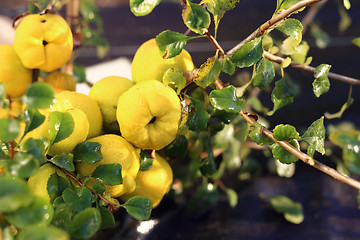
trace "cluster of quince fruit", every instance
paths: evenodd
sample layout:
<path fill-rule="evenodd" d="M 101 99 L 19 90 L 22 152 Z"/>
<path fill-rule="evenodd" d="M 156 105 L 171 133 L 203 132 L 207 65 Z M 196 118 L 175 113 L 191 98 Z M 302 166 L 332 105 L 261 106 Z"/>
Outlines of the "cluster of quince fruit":
<path fill-rule="evenodd" d="M 47 12 L 40 14 L 31 14 L 24 17 L 17 27 L 13 46 L 9 45 L 0 46 L 0 81 L 5 85 L 7 98 L 15 99 L 25 93 L 26 89 L 32 82 L 32 69 L 39 69 L 48 73 L 44 81 L 50 84 L 54 89 L 56 93 L 54 102 L 50 108 L 38 110 L 45 116 L 45 121 L 37 128 L 29 132 L 23 137 L 17 139 L 19 144 L 30 138 L 49 138 L 49 116 L 54 111 L 70 113 L 74 121 L 74 128 L 70 136 L 52 145 L 46 152 L 49 156 L 71 153 L 77 145 L 85 141 L 101 143 L 102 160 L 95 163 L 76 163 L 76 174 L 82 177 L 87 177 L 101 164 L 120 163 L 123 181 L 122 185 L 106 186 L 106 190 L 112 197 L 121 199 L 125 201 L 133 196 L 144 196 L 150 198 L 154 208 L 158 205 L 163 197 L 169 190 L 173 180 L 173 174 L 170 165 L 163 157 L 156 153 L 151 167 L 145 171 L 140 170 L 140 150 L 160 150 L 170 144 L 177 136 L 182 115 L 182 109 L 179 97 L 174 89 L 166 85 L 161 81 L 166 70 L 172 68 L 183 73 L 192 70 L 194 66 L 191 57 L 187 51 L 183 50 L 181 54 L 171 59 L 163 59 L 158 48 L 156 41 L 152 39 L 142 44 L 135 54 L 132 64 L 132 80 L 117 76 L 110 76 L 97 81 L 92 87 L 88 95 L 77 92 L 75 80 L 71 76 L 57 70 L 71 59 L 73 44 L 71 29 L 61 16 Z M 47 191 L 47 181 L 51 174 L 57 171 L 60 176 L 67 177 L 51 163 L 44 163 L 35 174 L 29 178 L 28 183 L 34 193 L 49 199 Z M 87 183 L 91 187 L 96 180 L 92 179 Z"/>

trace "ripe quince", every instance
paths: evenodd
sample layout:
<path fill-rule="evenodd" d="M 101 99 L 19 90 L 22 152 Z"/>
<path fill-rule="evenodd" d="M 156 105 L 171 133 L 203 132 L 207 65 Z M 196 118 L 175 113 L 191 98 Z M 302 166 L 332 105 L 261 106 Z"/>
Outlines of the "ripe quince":
<path fill-rule="evenodd" d="M 194 69 L 194 65 L 190 54 L 189 54 L 184 48 L 180 54 L 172 58 L 164 59 L 161 54 L 157 44 L 155 38 L 152 38 L 141 45 L 137 50 L 135 54 L 133 59 L 131 68 L 132 80 L 136 83 L 151 79 L 162 81 L 164 73 L 169 69 L 173 68 L 183 73 L 190 71 Z"/>
<path fill-rule="evenodd" d="M 71 30 L 68 24 L 61 16 L 50 13 L 42 13 L 38 14 L 30 14 L 24 17 L 18 25 L 15 32 L 14 43 L 14 47 L 24 66 L 31 69 L 35 69 L 36 68 L 48 72 L 56 70 L 70 60 L 73 49 L 73 38 Z"/>
<path fill-rule="evenodd" d="M 179 98 L 173 89 L 164 85 L 160 82 L 156 80 L 149 80 L 138 83 L 129 89 L 119 97 L 117 111 L 117 118 L 122 136 L 136 147 L 143 149 L 151 149 L 158 150 L 163 148 L 172 142 L 175 138 L 178 132 L 179 125 L 181 118 L 181 106 Z"/>
<path fill-rule="evenodd" d="M 54 72 L 49 73 L 43 81 L 51 85 L 54 89 L 56 93 L 58 93 L 65 90 L 74 91 L 76 90 L 76 82 L 73 76 L 64 72 L 56 71 L 52 71 Z"/>
<path fill-rule="evenodd" d="M 32 70 L 25 68 L 20 59 L 16 53 L 12 45 L 0 45 L 0 82 L 4 84 L 7 96 L 13 99 L 22 95 L 25 93 L 28 86 L 32 81 Z"/>
<path fill-rule="evenodd" d="M 121 172 L 123 180 L 123 184 L 112 186 L 106 185 L 106 189 L 112 197 L 117 197 L 126 193 L 132 192 L 135 188 L 135 182 L 134 180 L 138 172 L 140 167 L 139 160 L 139 154 L 136 152 L 134 147 L 122 137 L 118 135 L 112 134 L 106 134 L 87 140 L 90 142 L 97 142 L 101 144 L 101 153 L 103 158 L 99 162 L 93 163 L 77 163 L 76 168 L 77 172 L 82 176 L 87 176 L 91 174 L 97 167 L 103 164 L 109 164 L 118 163 L 122 166 Z M 93 178 L 89 183 L 91 186 L 95 181 Z"/>
<path fill-rule="evenodd" d="M 110 76 L 101 79 L 94 84 L 91 88 L 89 94 L 91 98 L 95 99 L 99 106 L 103 117 L 103 126 L 106 131 L 115 133 L 119 132 L 119 126 L 116 119 L 116 111 L 119 97 L 127 90 L 134 85 L 134 82 L 127 78 L 118 76 Z"/>

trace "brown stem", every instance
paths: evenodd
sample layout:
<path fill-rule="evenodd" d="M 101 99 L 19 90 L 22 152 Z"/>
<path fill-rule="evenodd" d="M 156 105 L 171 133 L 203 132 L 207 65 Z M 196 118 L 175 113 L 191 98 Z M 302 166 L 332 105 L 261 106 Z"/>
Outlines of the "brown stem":
<path fill-rule="evenodd" d="M 269 29 L 285 19 L 295 12 L 302 8 L 307 6 L 325 0 L 304 0 L 295 4 L 289 8 L 281 12 L 266 22 L 264 23 L 246 38 L 226 53 L 226 56 L 230 58 L 234 53 L 237 50 L 247 43 L 261 36 L 266 33 Z"/>
<path fill-rule="evenodd" d="M 225 55 L 225 51 L 222 48 L 218 42 L 209 32 L 207 28 L 203 28 L 202 30 L 205 35 L 211 42 L 217 50 L 219 50 L 221 55 Z"/>
<path fill-rule="evenodd" d="M 328 74 L 328 78 L 331 79 L 349 84 L 349 85 L 353 85 L 360 86 L 360 80 L 353 78 L 334 73 L 330 72 Z M 289 66 L 293 68 L 300 69 L 314 74 L 315 70 L 315 68 L 310 66 L 300 64 L 296 62 L 292 61 Z M 264 51 L 263 55 L 268 59 L 279 64 L 281 64 L 285 59 L 281 57 L 274 55 L 266 51 Z"/>

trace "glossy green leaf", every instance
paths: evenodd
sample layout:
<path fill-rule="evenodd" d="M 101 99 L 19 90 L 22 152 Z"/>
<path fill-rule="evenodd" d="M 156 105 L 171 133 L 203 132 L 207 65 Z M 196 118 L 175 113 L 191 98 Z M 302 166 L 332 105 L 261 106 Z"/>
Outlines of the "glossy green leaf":
<path fill-rule="evenodd" d="M 277 195 L 277 196 L 270 197 L 270 202 L 272 206 L 275 210 L 276 211 L 284 215 L 284 218 L 288 221 L 295 224 L 300 224 L 304 219 L 304 215 L 303 211 L 302 204 L 298 202 L 296 202 L 285 196 L 281 195 Z"/>
<path fill-rule="evenodd" d="M 104 194 L 104 193 L 106 190 L 106 188 L 104 184 L 103 183 L 95 182 L 94 182 L 92 186 L 92 189 L 97 193 L 102 194 L 100 195 Z"/>
<path fill-rule="evenodd" d="M 52 226 L 53 225 L 68 232 L 71 221 L 72 213 L 70 206 L 70 204 L 67 204 L 63 203 L 61 204 L 60 204 L 55 208 L 54 215 L 52 222 Z"/>
<path fill-rule="evenodd" d="M 47 239 L 56 240 L 70 240 L 68 233 L 60 229 L 53 226 L 32 226 L 23 229 L 19 232 L 16 238 L 16 240 L 49 240 Z"/>
<path fill-rule="evenodd" d="M 10 142 L 8 141 L 13 140 L 19 135 L 20 129 L 20 123 L 18 119 L 10 118 L 0 118 L 0 141 L 5 142 Z"/>
<path fill-rule="evenodd" d="M 273 80 L 275 76 L 275 72 L 274 67 L 271 61 L 264 57 L 256 64 L 255 71 L 252 77 L 252 81 L 254 86 L 263 89 L 270 85 L 270 84 Z"/>
<path fill-rule="evenodd" d="M 150 158 L 146 151 L 142 150 L 141 149 L 140 156 L 140 171 L 145 171 L 149 170 L 153 163 L 154 158 L 153 160 L 151 157 Z"/>
<path fill-rule="evenodd" d="M 216 118 L 222 121 L 223 123 L 228 124 L 236 117 L 239 115 L 238 112 L 228 112 L 224 110 L 220 110 L 215 108 L 212 112 L 211 115 L 212 118 Z"/>
<path fill-rule="evenodd" d="M 177 94 L 180 94 L 181 90 L 186 86 L 186 78 L 183 74 L 182 72 L 175 68 L 170 68 L 166 70 L 163 76 L 162 81 L 164 84 L 169 86 L 176 90 Z"/>
<path fill-rule="evenodd" d="M 287 19 L 280 24 L 276 26 L 276 29 L 295 40 L 300 41 L 301 41 L 302 37 L 302 33 L 303 27 L 300 21 L 296 19 L 292 18 L 288 18 L 290 19 Z"/>
<path fill-rule="evenodd" d="M 40 126 L 44 121 L 45 120 L 45 116 L 40 113 L 36 108 L 27 108 L 24 110 L 23 119 L 26 125 L 25 128 L 24 135 L 29 132 Z"/>
<path fill-rule="evenodd" d="M 198 37 L 192 37 L 184 35 L 184 34 L 168 30 L 166 30 L 157 35 L 155 39 L 159 48 L 160 52 L 164 59 L 166 59 L 174 57 L 181 53 L 181 52 L 186 44 L 189 40 L 197 38 Z"/>
<path fill-rule="evenodd" d="M 235 51 L 235 52 L 231 58 L 231 60 L 236 66 L 240 68 L 249 67 L 253 65 L 257 62 L 259 61 L 263 54 L 262 38 L 258 38 L 249 42 L 242 46 L 242 48 Z"/>
<path fill-rule="evenodd" d="M 228 58 L 226 56 L 220 59 L 221 68 L 221 71 L 226 73 L 231 76 L 232 75 L 235 73 L 235 69 L 236 67 L 234 63 Z"/>
<path fill-rule="evenodd" d="M 274 148 L 272 150 L 273 157 L 278 160 L 282 163 L 287 164 L 296 163 L 294 162 L 298 161 L 298 158 L 289 152 L 281 146 L 278 144 L 276 144 Z M 291 143 L 290 144 L 299 150 L 300 149 L 299 144 L 297 140 L 294 139 L 287 142 Z"/>
<path fill-rule="evenodd" d="M 259 145 L 272 145 L 274 142 L 270 139 L 269 139 L 265 136 L 262 133 L 263 126 L 260 125 L 262 124 L 256 123 L 255 123 L 250 126 L 250 132 L 249 136 L 251 139 L 253 141 Z"/>
<path fill-rule="evenodd" d="M 128 201 L 120 206 L 124 207 L 129 214 L 136 219 L 142 221 L 147 220 L 150 218 L 152 209 L 152 204 L 151 200 L 145 197 L 139 196 L 135 196 L 131 198 Z"/>
<path fill-rule="evenodd" d="M 48 145 L 48 141 L 44 139 L 37 139 L 29 138 L 22 142 L 22 143 L 20 147 L 20 150 L 25 152 L 29 154 L 32 154 L 34 158 L 38 161 L 39 165 L 40 165 L 44 163 L 48 160 L 47 159 L 45 155 L 45 149 L 46 149 Z"/>
<path fill-rule="evenodd" d="M 352 41 L 352 43 L 358 47 L 360 47 L 360 37 L 356 38 L 355 37 Z"/>
<path fill-rule="evenodd" d="M 280 124 L 275 127 L 273 131 L 273 136 L 276 140 L 281 141 L 288 141 L 294 139 L 300 139 L 299 133 L 296 130 L 296 128 L 288 124 L 284 125 L 285 124 Z"/>
<path fill-rule="evenodd" d="M 0 213 L 8 213 L 16 210 L 22 207 L 27 206 L 33 201 L 33 197 L 30 192 L 29 188 L 25 180 L 16 177 L 14 178 L 6 177 L 2 176 L 0 179 Z"/>
<path fill-rule="evenodd" d="M 5 86 L 1 81 L 0 84 L 0 102 L 4 100 L 6 96 L 6 91 Z"/>
<path fill-rule="evenodd" d="M 216 186 L 212 184 L 208 183 L 209 184 L 202 184 L 192 196 L 189 200 L 186 207 L 187 207 L 187 211 L 193 214 L 198 214 L 202 213 L 210 206 L 218 201 L 220 197 L 220 195 Z"/>
<path fill-rule="evenodd" d="M 70 187 L 69 181 L 60 176 L 56 173 L 52 173 L 47 182 L 47 191 L 50 198 L 50 201 L 53 202 L 56 197 L 62 196 L 63 191 L 67 188 Z"/>
<path fill-rule="evenodd" d="M 74 122 L 73 118 L 70 113 L 66 112 L 62 112 L 54 111 L 49 114 L 50 135 L 49 137 L 51 144 L 53 144 L 59 142 L 70 136 L 73 131 L 74 127 Z"/>
<path fill-rule="evenodd" d="M 69 232 L 72 237 L 77 238 L 83 239 L 91 237 L 93 235 L 100 229 L 101 225 L 101 215 L 98 209 L 96 208 L 88 208 L 83 211 L 82 211 L 75 215 L 70 225 Z"/>
<path fill-rule="evenodd" d="M 115 225 L 115 221 L 114 214 L 109 211 L 108 208 L 100 206 L 97 207 L 101 215 L 101 224 L 100 229 L 103 229 L 111 227 Z"/>
<path fill-rule="evenodd" d="M 85 163 L 94 163 L 99 161 L 102 159 L 101 148 L 101 144 L 96 142 L 92 142 L 84 141 L 76 146 L 72 152 L 73 156 L 73 160 L 74 162 Z"/>
<path fill-rule="evenodd" d="M 44 82 L 38 82 L 31 84 L 27 89 L 26 93 L 23 96 L 23 100 L 22 98 L 23 103 L 27 105 L 27 107 L 32 108 L 39 108 L 43 109 L 48 108 L 52 105 L 55 97 L 55 93 L 52 87 L 48 84 Z"/>
<path fill-rule="evenodd" d="M 191 102 L 189 106 L 189 112 L 187 121 L 187 125 L 188 125 L 190 130 L 199 132 L 205 130 L 210 117 L 205 108 L 202 102 L 194 98 L 191 98 Z"/>
<path fill-rule="evenodd" d="M 184 159 L 186 156 L 188 149 L 188 142 L 187 138 L 183 135 L 177 135 L 175 139 L 171 144 L 167 146 L 165 150 L 166 156 L 170 157 L 171 158 L 179 158 Z"/>
<path fill-rule="evenodd" d="M 229 205 L 233 208 L 238 204 L 238 195 L 235 190 L 228 188 L 226 190 L 226 194 L 228 198 Z"/>
<path fill-rule="evenodd" d="M 273 111 L 274 112 L 283 107 L 293 102 L 294 95 L 294 91 L 288 87 L 284 78 L 282 78 L 275 83 L 275 86 L 271 94 L 271 99 L 274 104 Z"/>
<path fill-rule="evenodd" d="M 16 153 L 13 159 L 8 163 L 7 168 L 11 175 L 16 176 L 22 178 L 28 178 L 36 173 L 36 172 L 40 165 L 38 161 L 35 159 L 33 155 L 25 152 L 16 152 Z"/>
<path fill-rule="evenodd" d="M 5 214 L 5 216 L 9 222 L 18 228 L 23 228 L 34 225 L 37 226 L 41 225 L 43 226 L 47 225 L 51 222 L 54 212 L 52 205 L 44 198 L 39 196 L 34 196 L 34 199 L 29 206 L 22 207 L 14 212 L 9 213 Z"/>
<path fill-rule="evenodd" d="M 155 7 L 162 1 L 160 0 L 130 0 L 130 4 L 129 2 L 131 12 L 136 16 L 138 17 L 141 16 L 145 16 L 152 12 Z"/>
<path fill-rule="evenodd" d="M 302 0 L 277 0 L 277 5 L 276 12 L 277 12 L 281 9 L 285 10 L 289 8 L 298 2 Z"/>
<path fill-rule="evenodd" d="M 316 151 L 322 154 L 323 156 L 325 153 L 325 137 L 326 131 L 324 125 L 324 117 L 321 117 L 321 118 L 313 122 L 302 136 L 301 139 L 305 141 L 310 144 L 307 151 L 308 155 L 312 157 Z"/>
<path fill-rule="evenodd" d="M 221 65 L 218 58 L 218 54 L 214 55 L 216 56 L 207 59 L 207 61 L 200 66 L 197 76 L 193 81 L 199 86 L 203 88 L 204 88 L 215 82 L 218 78 L 221 72 Z"/>
<path fill-rule="evenodd" d="M 314 81 L 312 85 L 313 85 L 313 91 L 316 97 L 320 97 L 322 94 L 327 93 L 330 88 L 330 82 L 328 78 L 328 74 L 331 67 L 331 65 L 326 64 L 322 64 L 315 68 L 315 70 L 314 75 L 316 79 Z"/>
<path fill-rule="evenodd" d="M 121 172 L 122 167 L 119 163 L 116 163 L 112 164 L 107 164 L 99 165 L 90 176 L 103 183 L 111 186 L 118 185 L 123 183 L 123 180 Z"/>
<path fill-rule="evenodd" d="M 68 188 L 67 188 L 63 191 L 62 196 L 65 203 L 69 203 L 72 210 L 77 211 L 75 212 L 80 212 L 86 209 L 91 207 L 92 199 L 92 194 L 90 190 L 87 187 L 83 186 L 84 187 Z"/>
<path fill-rule="evenodd" d="M 53 157 L 49 160 L 51 162 L 57 166 L 61 167 L 70 172 L 71 172 L 75 171 L 75 167 L 73 163 L 73 155 L 71 154 L 60 154 L 62 155 L 57 155 Z"/>
<path fill-rule="evenodd" d="M 184 9 L 182 13 L 182 17 L 185 25 L 191 30 L 194 32 L 202 35 L 203 33 L 202 29 L 207 28 L 210 26 L 211 20 L 209 12 L 204 8 L 200 5 L 191 2 L 187 0 L 187 4 Z"/>
<path fill-rule="evenodd" d="M 236 90 L 234 86 L 230 85 L 222 89 L 216 90 L 211 91 L 209 95 L 210 101 L 213 107 L 220 110 L 224 110 L 228 112 L 237 113 L 244 109 L 244 100 L 237 97 L 236 94 Z"/>

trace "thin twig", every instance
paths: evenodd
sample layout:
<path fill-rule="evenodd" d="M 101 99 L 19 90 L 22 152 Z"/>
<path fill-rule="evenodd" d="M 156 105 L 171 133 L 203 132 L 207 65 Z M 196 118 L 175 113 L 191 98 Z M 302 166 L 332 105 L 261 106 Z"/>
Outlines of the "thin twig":
<path fill-rule="evenodd" d="M 211 42 L 218 51 L 219 49 L 219 51 L 221 55 L 225 55 L 225 51 L 222 48 L 218 42 L 209 32 L 207 28 L 203 28 L 202 30 L 205 35 Z"/>
<path fill-rule="evenodd" d="M 360 86 L 360 80 L 342 75 L 331 72 L 328 73 L 328 78 L 331 79 L 349 84 L 349 85 L 353 85 Z M 290 65 L 289 66 L 293 68 L 300 69 L 314 74 L 315 70 L 315 68 L 313 67 L 297 63 L 298 62 L 291 61 Z M 268 59 L 279 64 L 281 64 L 285 59 L 281 57 L 274 55 L 266 51 L 264 51 L 263 55 Z"/>

